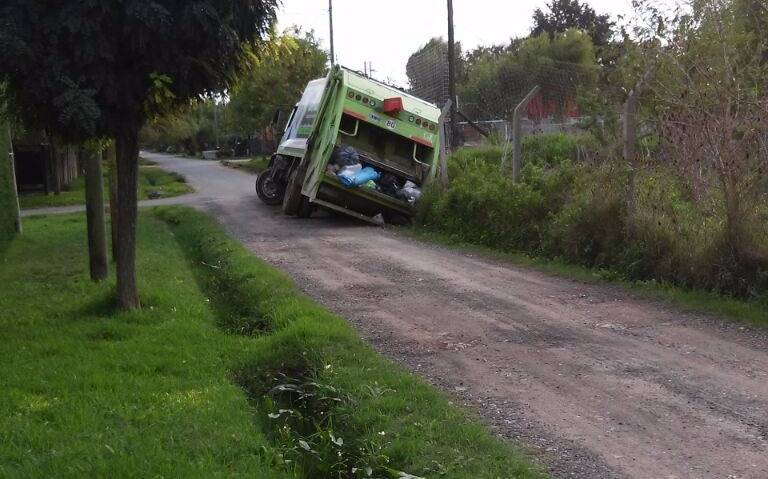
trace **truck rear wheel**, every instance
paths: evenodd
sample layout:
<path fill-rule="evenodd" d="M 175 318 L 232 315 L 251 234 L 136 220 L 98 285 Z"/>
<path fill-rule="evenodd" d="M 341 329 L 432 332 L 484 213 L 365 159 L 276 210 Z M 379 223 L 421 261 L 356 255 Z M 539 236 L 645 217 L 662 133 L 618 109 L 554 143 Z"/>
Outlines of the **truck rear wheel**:
<path fill-rule="evenodd" d="M 256 191 L 259 198 L 266 204 L 271 206 L 275 206 L 279 205 L 283 202 L 282 189 L 279 184 L 272 179 L 272 169 L 268 169 L 259 174 L 256 183 Z"/>
<path fill-rule="evenodd" d="M 282 206 L 283 211 L 286 215 L 295 216 L 299 213 L 303 197 L 301 192 L 302 188 L 302 183 L 298 180 L 301 167 L 301 165 L 291 173 L 283 199 Z"/>

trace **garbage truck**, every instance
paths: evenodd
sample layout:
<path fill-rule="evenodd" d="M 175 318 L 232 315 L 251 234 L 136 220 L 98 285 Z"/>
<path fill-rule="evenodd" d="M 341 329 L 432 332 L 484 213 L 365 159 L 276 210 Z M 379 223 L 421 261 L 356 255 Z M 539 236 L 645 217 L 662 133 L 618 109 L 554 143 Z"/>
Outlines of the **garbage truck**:
<path fill-rule="evenodd" d="M 284 214 L 306 218 L 319 207 L 377 224 L 407 222 L 413 215 L 423 188 L 435 178 L 441 146 L 441 111 L 434 105 L 347 68 L 335 65 L 325 78 L 311 81 L 291 113 L 277 151 L 270 159 L 269 167 L 257 179 L 256 190 L 262 201 L 271 205 L 282 205 Z"/>

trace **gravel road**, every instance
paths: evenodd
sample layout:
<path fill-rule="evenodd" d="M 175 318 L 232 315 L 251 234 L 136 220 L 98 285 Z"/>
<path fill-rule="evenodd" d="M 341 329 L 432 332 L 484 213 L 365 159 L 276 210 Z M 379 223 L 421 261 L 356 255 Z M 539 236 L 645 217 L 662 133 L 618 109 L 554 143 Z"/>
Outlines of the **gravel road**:
<path fill-rule="evenodd" d="M 186 176 L 198 192 L 188 201 L 212 213 L 253 252 L 291 275 L 306 293 L 349 320 L 377 350 L 405 365 L 465 404 L 500 435 L 530 448 L 555 478 L 681 478 L 768 479 L 768 337 L 764 331 L 731 324 L 706 316 L 682 313 L 668 306 L 647 301 L 617 287 L 585 284 L 411 240 L 396 232 L 324 215 L 310 220 L 292 219 L 260 203 L 253 192 L 254 177 L 212 163 L 146 153 L 146 157 Z"/>

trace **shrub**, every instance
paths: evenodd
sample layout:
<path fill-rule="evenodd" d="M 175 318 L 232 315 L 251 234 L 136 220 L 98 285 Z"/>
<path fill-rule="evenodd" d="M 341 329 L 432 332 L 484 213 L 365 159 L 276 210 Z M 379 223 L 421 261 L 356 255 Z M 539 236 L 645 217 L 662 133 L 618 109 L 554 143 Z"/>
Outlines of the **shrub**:
<path fill-rule="evenodd" d="M 416 223 L 443 232 L 458 240 L 558 259 L 588 267 L 609 270 L 616 276 L 633 280 L 652 280 L 742 297 L 762 296 L 768 289 L 768 205 L 763 199 L 748 210 L 750 228 L 740 238 L 741 243 L 737 249 L 728 235 L 721 192 L 695 193 L 678 171 L 659 163 L 638 172 L 634 213 L 628 216 L 626 195 L 629 174 L 623 163 L 607 162 L 600 164 L 576 161 L 576 149 L 589 149 L 590 137 L 556 134 L 529 137 L 525 142 L 523 170 L 519 184 L 513 184 L 509 172 L 500 168 L 502 156 L 510 151 L 497 146 L 473 150 L 460 150 L 449 160 L 450 182 L 446 188 L 434 187 L 424 194 Z"/>

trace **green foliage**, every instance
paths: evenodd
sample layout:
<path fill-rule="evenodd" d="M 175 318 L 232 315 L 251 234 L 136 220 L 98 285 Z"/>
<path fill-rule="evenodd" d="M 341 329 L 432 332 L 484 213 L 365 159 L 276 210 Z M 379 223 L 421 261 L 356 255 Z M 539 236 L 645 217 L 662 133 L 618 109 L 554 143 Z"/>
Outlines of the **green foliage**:
<path fill-rule="evenodd" d="M 436 190 L 429 191 L 421 205 L 419 217 L 424 224 L 460 236 L 465 240 L 517 250 L 538 251 L 545 240 L 547 221 L 562 205 L 566 198 L 575 173 L 570 157 L 563 156 L 559 146 L 544 148 L 537 143 L 528 142 L 531 153 L 522 171 L 523 182 L 513 184 L 510 171 L 499 172 L 499 149 L 483 152 L 465 150 L 450 161 L 450 172 L 451 182 L 450 187 L 442 191 Z"/>
<path fill-rule="evenodd" d="M 52 4 L 22 0 L 8 0 L 0 8 L 0 45 L 1 79 L 7 81 L 12 109 L 28 126 L 48 130 L 75 144 L 91 138 L 112 137 L 138 132 L 148 115 L 214 91 L 221 91 L 231 83 L 242 62 L 244 52 L 243 45 L 257 41 L 267 33 L 275 19 L 276 0 L 207 0 L 195 2 L 180 2 L 171 0 L 103 1 L 65 1 Z"/>
<path fill-rule="evenodd" d="M 411 92 L 418 97 L 440 104 L 447 100 L 438 96 L 444 95 L 443 86 L 436 78 L 447 78 L 448 72 L 448 43 L 441 37 L 434 37 L 410 56 L 406 64 L 406 74 L 408 78 Z M 457 81 L 462 81 L 465 71 L 461 43 L 455 42 L 455 56 L 456 60 L 455 71 Z"/>
<path fill-rule="evenodd" d="M 173 233 L 188 256 L 200 284 L 210 298 L 220 325 L 226 330 L 249 338 L 233 375 L 251 399 L 256 421 L 266 433 L 272 445 L 264 454 L 277 470 L 289 471 L 292 477 L 307 478 L 332 477 L 359 478 L 368 477 L 367 468 L 371 468 L 372 477 L 399 477 L 399 470 L 420 476 L 434 477 L 436 469 L 452 478 L 527 478 L 542 477 L 519 454 L 490 436 L 485 428 L 471 422 L 432 388 L 379 356 L 361 341 L 345 321 L 325 310 L 299 293 L 294 284 L 282 274 L 249 254 L 241 245 L 235 243 L 208 217 L 188 209 L 162 208 L 157 214 L 170 224 Z"/>
<path fill-rule="evenodd" d="M 553 0 L 547 4 L 548 13 L 536 8 L 533 17 L 534 26 L 532 32 L 533 37 L 544 33 L 551 35 L 564 32 L 570 29 L 578 29 L 588 33 L 596 46 L 604 46 L 609 43 L 613 35 L 613 30 L 615 23 L 611 21 L 609 15 L 599 15 L 587 3 L 581 3 L 577 0 Z"/>
<path fill-rule="evenodd" d="M 10 147 L 9 142 L 7 125 L 0 119 L 0 250 L 1 252 L 13 236 L 15 232 L 15 219 L 16 200 L 13 190 L 14 186 L 11 174 L 10 162 L 8 153 Z"/>
<path fill-rule="evenodd" d="M 571 103 L 575 103 L 581 90 L 593 88 L 597 77 L 597 65 L 593 46 L 589 36 L 578 30 L 573 29 L 551 36 L 543 34 L 520 41 L 513 41 L 507 48 L 484 49 L 470 53 L 471 61 L 468 65 L 466 79 L 457 86 L 463 103 L 476 109 L 489 118 L 511 118 L 515 108 L 534 86 L 539 85 L 547 102 L 554 102 L 562 112 Z"/>
<path fill-rule="evenodd" d="M 247 70 L 238 80 L 230 92 L 230 101 L 226 109 L 225 124 L 231 132 L 237 132 L 246 136 L 270 126 L 275 112 L 280 107 L 285 119 L 309 82 L 326 75 L 327 53 L 320 48 L 319 42 L 312 32 L 303 32 L 296 27 L 273 39 L 254 55 Z"/>
<path fill-rule="evenodd" d="M 140 142 L 144 147 L 156 150 L 165 150 L 170 147 L 173 152 L 185 152 L 191 155 L 196 155 L 204 150 L 213 148 L 215 141 L 215 135 L 214 108 L 222 108 L 215 104 L 213 99 L 195 101 L 169 114 L 157 117 L 146 125 L 140 132 Z"/>
<path fill-rule="evenodd" d="M 750 256 L 737 257 L 728 242 L 726 215 L 718 191 L 698 198 L 677 170 L 669 166 L 655 165 L 638 173 L 632 230 L 629 234 L 627 206 L 628 169 L 618 164 L 574 162 L 577 149 L 594 142 L 588 137 L 570 137 L 566 135 L 545 135 L 528 139 L 524 146 L 524 166 L 520 184 L 513 184 L 507 172 L 498 168 L 504 148 L 495 147 L 478 150 L 461 150 L 449 160 L 451 182 L 447 188 L 435 187 L 426 193 L 420 205 L 419 223 L 425 228 L 444 233 L 457 240 L 550 258 L 600 270 L 612 271 L 615 276 L 632 280 L 666 283 L 745 298 L 759 298 L 768 295 L 768 244 L 765 239 L 768 222 L 768 203 L 764 202 L 755 207 L 749 230 Z"/>

